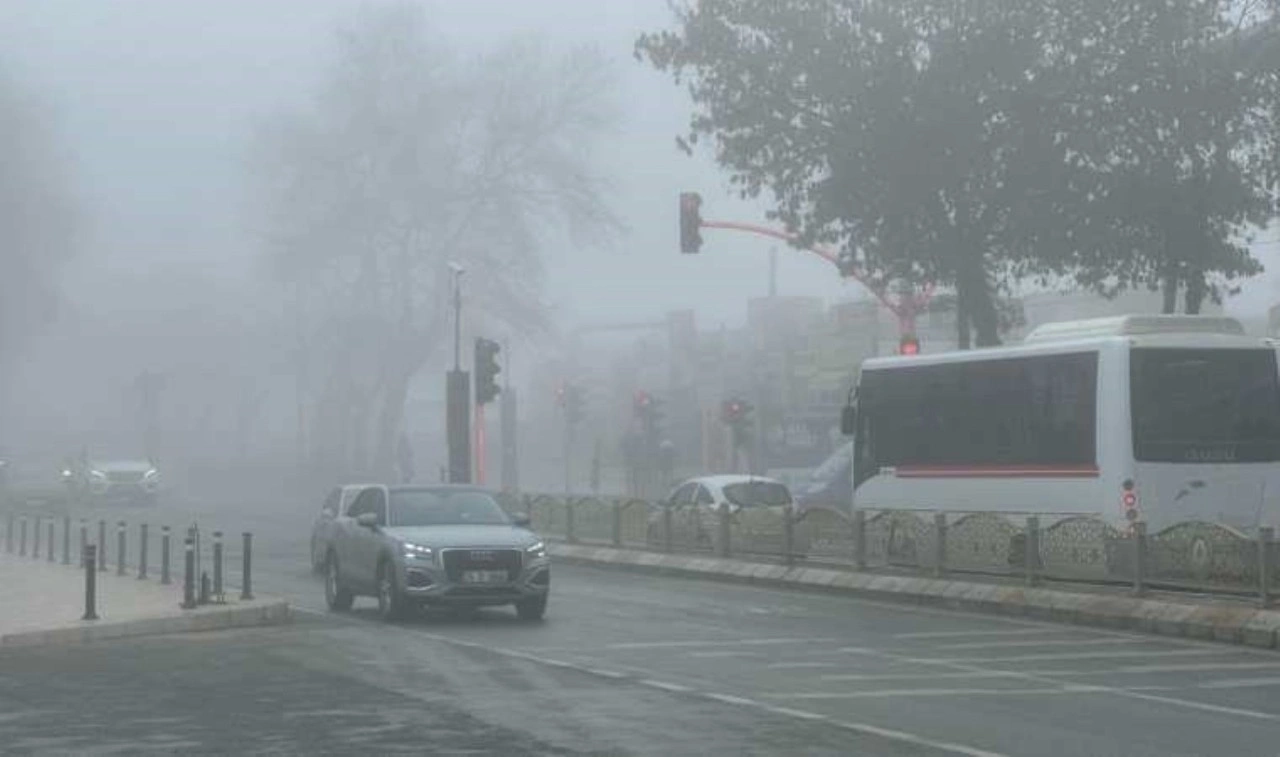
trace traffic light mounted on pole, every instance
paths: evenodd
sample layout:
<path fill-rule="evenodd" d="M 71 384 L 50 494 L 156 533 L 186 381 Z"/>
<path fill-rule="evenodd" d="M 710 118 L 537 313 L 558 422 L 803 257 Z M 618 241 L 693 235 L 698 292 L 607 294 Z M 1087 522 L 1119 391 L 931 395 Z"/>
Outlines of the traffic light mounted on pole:
<path fill-rule="evenodd" d="M 682 254 L 695 254 L 699 252 L 702 242 L 700 231 L 702 220 L 700 215 L 701 199 L 700 195 L 694 192 L 682 192 L 680 196 L 680 245 Z"/>
<path fill-rule="evenodd" d="M 753 422 L 752 414 L 755 408 L 750 402 L 737 398 L 733 398 L 723 402 L 721 408 L 721 421 L 731 429 L 734 448 L 744 446 L 749 438 Z"/>
<path fill-rule="evenodd" d="M 475 363 L 475 401 L 477 405 L 487 404 L 497 398 L 502 388 L 497 384 L 497 376 L 501 369 L 497 362 L 497 356 L 501 349 L 500 344 L 495 341 L 479 337 L 475 341 L 474 355 Z"/>

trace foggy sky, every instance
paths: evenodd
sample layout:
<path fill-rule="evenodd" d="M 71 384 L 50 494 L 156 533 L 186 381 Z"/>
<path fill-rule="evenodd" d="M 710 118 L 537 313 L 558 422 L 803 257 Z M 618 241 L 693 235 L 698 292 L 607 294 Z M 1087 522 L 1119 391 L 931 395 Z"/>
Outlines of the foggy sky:
<path fill-rule="evenodd" d="M 309 0 L 174 2 L 170 0 L 5 0 L 0 6 L 0 56 L 27 86 L 38 90 L 57 111 L 66 145 L 74 155 L 94 223 L 85 257 L 74 269 L 80 284 L 71 291 L 91 295 L 112 272 L 154 266 L 234 279 L 250 271 L 258 244 L 243 226 L 244 146 L 252 124 L 281 108 L 305 102 L 330 59 L 334 26 L 360 6 L 355 0 Z M 631 53 L 636 34 L 671 24 L 665 0 L 609 0 L 488 1 L 427 3 L 435 24 L 461 56 L 477 53 L 515 34 L 535 34 L 562 46 L 593 42 L 616 61 L 622 118 L 617 144 L 599 156 L 617 191 L 617 210 L 631 231 L 611 250 L 578 250 L 565 243 L 546 250 L 548 300 L 559 304 L 562 321 L 620 322 L 650 319 L 668 309 L 696 307 L 702 326 L 743 321 L 746 297 L 767 293 L 769 241 L 722 232 L 708 232 L 703 256 L 679 256 L 676 231 L 676 197 L 683 188 L 703 192 L 707 217 L 761 221 L 764 206 L 736 201 L 708 155 L 690 159 L 674 149 L 674 136 L 685 128 L 689 109 L 688 97 L 665 76 L 634 60 Z M 835 298 L 857 294 L 856 286 L 840 284 L 821 260 L 784 248 L 779 257 L 779 292 Z"/>

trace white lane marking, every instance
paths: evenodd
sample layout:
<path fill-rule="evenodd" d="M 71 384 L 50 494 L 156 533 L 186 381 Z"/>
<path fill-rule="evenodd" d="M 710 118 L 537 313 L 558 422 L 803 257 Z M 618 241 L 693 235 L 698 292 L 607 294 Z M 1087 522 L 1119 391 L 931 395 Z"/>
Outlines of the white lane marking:
<path fill-rule="evenodd" d="M 922 639 L 979 636 L 1014 636 L 1050 633 L 1049 628 L 1041 627 L 1014 630 L 987 630 L 918 632 L 894 634 L 892 638 L 907 639 Z"/>
<path fill-rule="evenodd" d="M 978 688 L 932 688 L 890 689 L 837 692 L 806 692 L 766 694 L 771 699 L 806 701 L 911 697 L 1004 696 L 1031 696 L 1100 693 L 1110 692 L 1112 688 L 1103 686 L 1057 686 L 1059 687 L 990 689 Z M 1169 687 L 1134 687 L 1124 690 L 1167 691 Z"/>
<path fill-rule="evenodd" d="M 813 721 L 828 721 L 831 719 L 819 714 L 791 708 L 779 706 L 766 706 L 762 708 L 769 712 L 794 718 Z"/>
<path fill-rule="evenodd" d="M 721 658 L 732 658 L 755 657 L 753 653 L 749 652 L 725 650 L 711 650 L 709 651 L 696 651 L 688 652 L 686 656 L 693 658 L 708 658 L 712 659 Z"/>
<path fill-rule="evenodd" d="M 970 649 L 1040 647 L 1063 646 L 1113 646 L 1129 644 L 1145 644 L 1158 643 L 1159 639 L 1124 639 L 1104 638 L 1102 639 L 1044 640 L 1022 641 L 972 642 L 949 644 L 939 644 L 931 645 L 928 649 L 937 650 L 959 650 Z"/>
<path fill-rule="evenodd" d="M 678 684 L 652 679 L 641 679 L 637 683 L 653 688 L 676 693 L 688 693 L 695 690 L 690 687 Z"/>
<path fill-rule="evenodd" d="M 765 638 L 763 639 L 717 639 L 614 643 L 605 645 L 604 649 L 617 650 L 676 648 L 689 647 L 744 645 L 746 646 L 761 645 L 808 644 L 821 643 L 831 643 L 838 640 L 826 638 Z"/>
<path fill-rule="evenodd" d="M 1280 721 L 1280 715 L 1245 709 L 1228 707 L 1169 697 L 1141 693 L 1131 690 L 1112 690 L 1107 693 L 1118 693 L 1135 698 L 1205 711 L 1273 721 Z"/>
<path fill-rule="evenodd" d="M 928 664 L 985 664 L 1018 662 L 1102 659 L 1145 657 L 1174 657 L 1218 655 L 1224 654 L 1223 650 L 1137 650 L 1133 651 L 1109 651 L 1099 652 L 1031 654 L 996 657 L 921 658 L 915 657 L 902 657 L 904 661 Z"/>
<path fill-rule="evenodd" d="M 630 677 L 625 673 L 605 669 L 590 667 L 582 667 L 584 671 L 597 676 L 618 680 L 626 679 Z"/>
<path fill-rule="evenodd" d="M 900 674 L 865 674 L 855 673 L 847 674 L 841 673 L 820 675 L 818 680 L 827 681 L 901 681 L 947 679 L 1016 678 L 1018 674 L 1005 671 L 993 671 L 959 672 L 943 672 Z"/>
<path fill-rule="evenodd" d="M 1243 662 L 1241 663 L 1199 663 L 1164 665 L 1146 665 L 1124 666 L 1105 672 L 1128 673 L 1199 672 L 1206 672 L 1220 670 L 1247 670 L 1280 668 L 1280 663 Z M 1054 675 L 1059 673 L 1046 671 L 1045 675 Z"/>
<path fill-rule="evenodd" d="M 765 668 L 772 669 L 818 669 L 835 667 L 837 663 L 827 662 L 776 662 L 767 664 Z"/>
<path fill-rule="evenodd" d="M 1198 685 L 1199 688 L 1212 689 L 1219 689 L 1276 686 L 1280 686 L 1280 677 L 1262 677 L 1264 678 L 1226 679 L 1205 682 Z"/>
<path fill-rule="evenodd" d="M 1246 709 L 1226 707 L 1172 697 L 1143 693 L 1135 687 L 1122 688 L 1099 686 L 1096 691 L 1103 693 L 1204 711 L 1208 712 L 1275 721 L 1280 721 L 1280 715 Z M 878 653 L 881 658 L 906 662 L 921 662 L 938 665 L 960 671 L 981 672 L 988 669 L 965 664 L 960 660 L 916 660 L 889 653 Z M 1061 685 L 1060 681 L 1048 676 L 1010 671 L 1015 677 L 1035 683 Z M 1099 653 L 1106 657 L 1123 656 L 1152 656 L 1139 652 L 1129 653 Z M 1192 654 L 1210 654 L 1215 652 L 1207 651 L 1188 651 Z M 986 663 L 994 660 L 979 658 L 975 662 Z M 1067 659 L 1074 659 L 1080 656 L 1066 656 Z M 1161 655 L 1170 655 L 1176 653 L 1157 653 Z M 1064 656 L 1049 656 L 1060 659 Z M 1044 656 L 1022 656 L 1043 658 Z"/>
<path fill-rule="evenodd" d="M 702 696 L 718 702 L 740 706 L 755 706 L 756 704 L 753 700 L 738 696 L 712 692 L 702 692 Z"/>

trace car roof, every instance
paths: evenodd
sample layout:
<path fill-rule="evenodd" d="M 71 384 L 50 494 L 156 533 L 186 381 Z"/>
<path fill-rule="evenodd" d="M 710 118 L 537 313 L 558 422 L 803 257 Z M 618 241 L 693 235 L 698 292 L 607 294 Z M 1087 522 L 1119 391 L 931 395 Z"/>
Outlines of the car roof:
<path fill-rule="evenodd" d="M 759 482 L 786 486 L 781 481 L 768 477 L 743 474 L 717 474 L 692 478 L 685 481 L 678 486 L 690 483 L 698 483 L 719 489 L 736 484 L 754 482 Z"/>
<path fill-rule="evenodd" d="M 403 485 L 391 485 L 386 488 L 391 492 L 429 491 L 434 492 L 452 491 L 459 492 L 478 492 L 492 495 L 496 492 L 485 487 L 472 484 L 423 484 L 417 485 L 405 484 Z"/>

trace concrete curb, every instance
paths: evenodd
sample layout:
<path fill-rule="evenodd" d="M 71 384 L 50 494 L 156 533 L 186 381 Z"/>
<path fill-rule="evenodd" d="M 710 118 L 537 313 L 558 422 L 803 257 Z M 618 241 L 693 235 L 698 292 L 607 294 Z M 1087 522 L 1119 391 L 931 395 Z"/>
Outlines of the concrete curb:
<path fill-rule="evenodd" d="M 45 630 L 19 632 L 0 636 L 0 648 L 71 644 L 78 644 L 133 637 L 167 634 L 187 633 L 286 624 L 292 621 L 292 609 L 285 601 L 270 601 L 241 606 L 196 609 L 186 614 L 157 617 L 117 622 L 82 621 L 82 625 Z"/>
<path fill-rule="evenodd" d="M 810 566 L 796 567 L 693 555 L 683 555 L 551 542 L 550 553 L 557 561 L 641 572 L 825 592 L 888 601 L 1029 618 L 1239 644 L 1268 649 L 1277 648 L 1280 629 L 1280 610 L 1265 610 L 1237 603 L 1218 602 L 1188 603 L 1111 594 L 1095 594 L 1054 589 L 913 576 L 881 575 Z"/>

